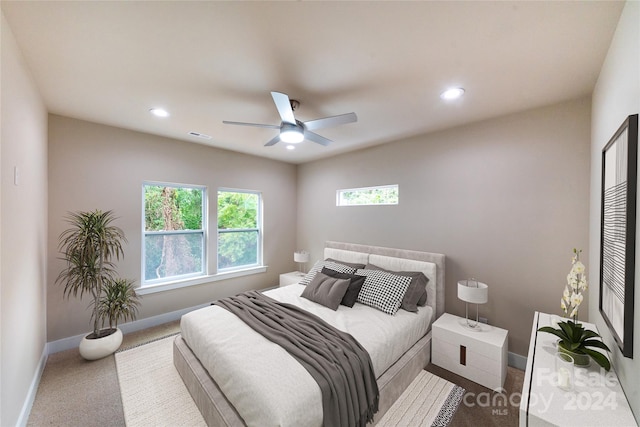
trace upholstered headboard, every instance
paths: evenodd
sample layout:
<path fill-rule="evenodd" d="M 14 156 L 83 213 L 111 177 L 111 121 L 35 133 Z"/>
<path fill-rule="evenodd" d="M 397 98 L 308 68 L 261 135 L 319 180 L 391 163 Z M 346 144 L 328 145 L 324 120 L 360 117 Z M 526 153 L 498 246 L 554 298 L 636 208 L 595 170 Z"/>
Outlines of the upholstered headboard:
<path fill-rule="evenodd" d="M 427 304 L 433 308 L 436 318 L 444 313 L 445 297 L 444 287 L 445 281 L 445 255 L 442 254 L 355 244 L 330 241 L 325 242 L 324 257 L 348 262 L 366 264 L 373 264 L 386 269 L 397 271 L 422 271 L 429 279 L 427 290 Z"/>

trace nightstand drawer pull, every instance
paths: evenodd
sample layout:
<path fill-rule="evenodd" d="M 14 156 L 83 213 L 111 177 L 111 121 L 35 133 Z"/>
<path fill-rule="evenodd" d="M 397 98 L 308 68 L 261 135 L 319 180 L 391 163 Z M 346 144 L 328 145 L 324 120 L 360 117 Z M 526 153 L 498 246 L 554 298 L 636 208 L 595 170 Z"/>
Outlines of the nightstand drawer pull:
<path fill-rule="evenodd" d="M 466 346 L 460 345 L 460 364 L 462 365 L 466 365 Z"/>

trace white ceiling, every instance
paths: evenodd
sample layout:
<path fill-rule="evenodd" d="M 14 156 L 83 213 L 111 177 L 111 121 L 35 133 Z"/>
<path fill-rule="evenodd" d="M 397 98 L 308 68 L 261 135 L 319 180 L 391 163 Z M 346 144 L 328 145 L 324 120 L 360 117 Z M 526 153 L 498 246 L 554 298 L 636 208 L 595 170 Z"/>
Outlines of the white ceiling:
<path fill-rule="evenodd" d="M 618 1 L 448 2 L 220 2 L 2 1 L 2 8 L 50 113 L 57 114 L 296 163 L 300 163 L 395 140 L 591 94 L 624 4 Z M 328 147 L 305 141 L 290 152 L 283 143 L 264 147 L 278 130 L 224 125 L 223 120 L 277 124 L 281 122 L 269 91 L 281 91 L 302 103 L 294 115 L 303 121 L 354 111 L 359 122 L 316 131 L 334 142 Z M 461 100 L 443 103 L 438 94 L 452 84 L 465 87 L 467 93 Z M 162 120 L 149 114 L 151 107 L 164 107 L 172 116 Z M 187 135 L 191 130 L 212 136 L 208 141 Z"/>

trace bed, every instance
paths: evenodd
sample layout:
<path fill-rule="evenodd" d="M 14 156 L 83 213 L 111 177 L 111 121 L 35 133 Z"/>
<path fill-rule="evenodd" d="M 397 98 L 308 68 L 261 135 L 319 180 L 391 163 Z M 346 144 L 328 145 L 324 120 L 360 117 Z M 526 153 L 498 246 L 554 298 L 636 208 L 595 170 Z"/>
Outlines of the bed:
<path fill-rule="evenodd" d="M 181 332 L 174 341 L 174 364 L 205 420 L 209 426 L 279 425 L 322 425 L 322 404 L 319 387 L 305 370 L 281 348 L 250 329 L 242 321 L 219 306 L 211 306 L 186 314 L 181 321 Z M 428 278 L 426 304 L 413 313 L 401 309 L 393 316 L 357 302 L 352 308 L 340 306 L 336 312 L 299 296 L 306 287 L 298 284 L 266 291 L 266 295 L 279 301 L 293 304 L 310 311 L 333 326 L 350 334 L 370 353 L 380 395 L 379 406 L 374 422 L 380 419 L 423 368 L 429 363 L 431 354 L 431 323 L 444 312 L 444 286 L 445 256 L 440 254 L 336 242 L 326 242 L 323 258 L 339 262 L 373 265 L 391 272 L 420 271 Z"/>

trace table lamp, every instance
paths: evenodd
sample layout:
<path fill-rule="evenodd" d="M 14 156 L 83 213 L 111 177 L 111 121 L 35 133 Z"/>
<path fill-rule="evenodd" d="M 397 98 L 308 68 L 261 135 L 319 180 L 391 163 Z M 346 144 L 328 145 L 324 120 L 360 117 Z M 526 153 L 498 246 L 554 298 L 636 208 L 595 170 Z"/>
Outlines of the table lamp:
<path fill-rule="evenodd" d="M 309 262 L 310 256 L 309 252 L 303 250 L 299 251 L 295 251 L 294 254 L 294 261 L 302 265 L 298 268 L 301 268 L 301 272 L 305 273 L 306 265 L 307 262 Z"/>
<path fill-rule="evenodd" d="M 488 300 L 488 287 L 485 283 L 479 282 L 473 278 L 471 279 L 458 281 L 458 298 L 466 303 L 465 316 L 466 314 L 466 326 L 472 329 L 478 328 L 479 319 L 478 314 L 478 304 L 485 304 Z M 469 303 L 476 304 L 476 320 L 474 325 L 469 321 L 468 308 Z"/>

